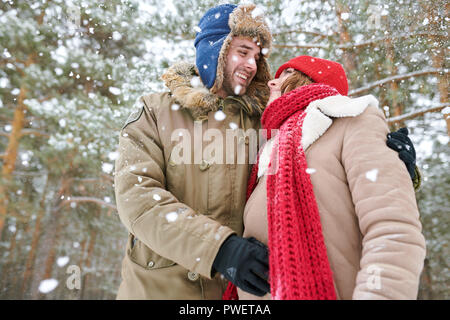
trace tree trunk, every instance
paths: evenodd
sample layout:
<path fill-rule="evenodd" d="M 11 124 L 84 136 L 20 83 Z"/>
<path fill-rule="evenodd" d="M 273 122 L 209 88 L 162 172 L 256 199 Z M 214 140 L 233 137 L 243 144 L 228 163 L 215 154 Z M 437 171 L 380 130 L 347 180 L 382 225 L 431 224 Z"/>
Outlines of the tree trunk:
<path fill-rule="evenodd" d="M 22 81 L 19 94 L 17 106 L 14 113 L 14 117 L 12 123 L 12 131 L 10 135 L 6 151 L 3 157 L 3 164 L 1 177 L 3 180 L 0 184 L 0 240 L 2 233 L 8 213 L 8 186 L 11 179 L 11 176 L 14 170 L 19 146 L 19 141 L 22 136 L 25 115 L 27 108 L 23 101 L 27 98 L 27 89 L 24 82 Z M 37 56 L 37 52 L 31 52 L 28 56 L 24 64 L 26 68 L 35 63 Z M 38 25 L 42 25 L 48 3 L 45 3 L 40 13 L 36 18 Z M 22 71 L 22 77 L 25 76 Z"/>
<path fill-rule="evenodd" d="M 14 170 L 18 151 L 20 135 L 23 128 L 25 113 L 25 106 L 23 102 L 26 96 L 26 90 L 23 84 L 18 97 L 18 105 L 14 113 L 14 117 L 12 123 L 12 132 L 11 132 L 5 154 L 3 158 L 2 177 L 3 180 L 0 185 L 0 240 L 7 216 L 9 200 L 8 199 L 8 186 L 11 180 L 12 173 Z"/>
<path fill-rule="evenodd" d="M 404 108 L 403 104 L 399 103 L 398 97 L 400 93 L 399 94 L 398 82 L 392 81 L 390 84 L 390 95 L 392 99 L 391 102 L 390 109 L 394 117 L 399 116 L 403 114 Z M 386 56 L 388 63 L 388 76 L 394 76 L 398 74 L 398 69 L 395 64 L 395 52 L 393 44 L 391 39 L 387 39 L 385 42 Z M 398 123 L 394 124 L 395 129 L 405 126 L 403 122 Z"/>
<path fill-rule="evenodd" d="M 32 299 L 43 299 L 45 295 L 39 292 L 39 286 L 42 280 L 50 278 L 54 263 L 55 260 L 56 248 L 61 228 L 60 220 L 61 216 L 61 210 L 60 205 L 62 201 L 61 197 L 65 194 L 69 186 L 67 177 L 63 176 L 60 180 L 60 187 L 57 193 L 56 193 L 52 202 L 51 212 L 45 228 L 46 232 L 42 236 L 42 240 L 34 264 L 36 266 L 33 271 L 33 277 L 29 294 Z M 63 283 L 59 283 L 59 285 L 66 285 Z"/>
<path fill-rule="evenodd" d="M 84 265 L 87 269 L 91 268 L 93 252 L 94 254 L 95 241 L 97 237 L 97 231 L 93 229 L 90 233 L 88 250 L 86 260 L 84 264 Z M 90 273 L 88 273 L 83 276 L 83 280 L 81 284 L 81 295 L 80 299 L 82 300 L 86 298 L 86 294 L 87 290 L 86 285 L 87 287 L 88 280 L 90 277 Z"/>
<path fill-rule="evenodd" d="M 335 7 L 338 23 L 338 27 L 340 39 L 340 45 L 348 44 L 352 42 L 352 38 L 349 32 L 345 22 L 342 18 L 342 13 L 351 13 L 348 7 L 344 5 L 341 1 L 336 1 L 336 5 Z M 348 49 L 343 49 L 343 65 L 346 72 L 347 76 L 353 73 L 357 68 L 357 55 L 353 51 L 353 47 Z M 356 81 L 352 85 L 354 88 L 359 86 L 358 80 L 354 79 Z M 350 76 L 349 78 L 349 87 L 350 85 Z"/>
<path fill-rule="evenodd" d="M 430 267 L 428 258 L 427 257 L 424 261 L 424 267 L 421 276 L 421 281 L 420 279 L 421 286 L 418 297 L 418 299 L 423 300 L 433 300 L 433 292 L 432 279 Z"/>
<path fill-rule="evenodd" d="M 10 243 L 8 250 L 8 257 L 6 263 L 4 263 L 2 270 L 1 282 L 3 290 L 7 289 L 6 290 L 7 294 L 6 299 L 14 299 L 13 286 L 13 282 L 12 278 L 14 273 L 12 269 L 13 269 L 14 261 L 13 261 L 16 245 L 16 236 L 18 231 L 18 227 L 16 225 L 16 229 L 11 236 Z"/>
<path fill-rule="evenodd" d="M 8 144 L 3 159 L 3 164 L 1 177 L 3 180 L 0 184 L 0 240 L 7 216 L 8 206 L 8 186 L 11 180 L 12 174 L 15 168 L 19 145 L 19 141 L 22 135 L 25 115 L 27 108 L 24 102 L 27 96 L 27 89 L 24 82 L 22 83 L 19 94 L 17 106 L 14 112 L 14 115 L 12 123 L 12 130 L 9 136 Z M 33 64 L 37 55 L 34 53 L 29 55 L 25 63 L 25 68 Z"/>
<path fill-rule="evenodd" d="M 88 269 L 91 267 L 92 263 L 92 259 L 95 245 L 97 234 L 97 230 L 93 229 L 92 229 L 90 233 L 90 237 L 89 242 L 87 255 L 86 259 L 84 263 L 84 266 Z M 88 273 L 83 276 L 82 280 L 81 289 L 81 294 L 80 299 L 89 299 L 86 295 L 87 291 L 86 287 L 88 283 L 88 281 L 90 277 L 90 273 Z M 98 216 L 98 213 L 95 215 Z"/>
<path fill-rule="evenodd" d="M 31 275 L 38 245 L 41 233 L 41 221 L 44 216 L 45 212 L 45 200 L 47 193 L 48 183 L 48 175 L 47 180 L 44 189 L 40 203 L 40 207 L 38 213 L 33 233 L 31 247 L 26 261 L 26 265 L 24 273 L 21 291 L 22 297 L 27 289 Z"/>
<path fill-rule="evenodd" d="M 441 25 L 446 25 L 445 18 L 448 17 L 448 5 L 441 6 L 432 2 L 422 2 L 422 6 L 427 11 L 427 17 L 429 21 L 428 28 L 430 32 L 428 39 L 431 48 L 432 63 L 433 67 L 443 69 L 445 68 L 445 62 L 448 52 L 448 48 L 445 44 L 446 39 L 442 39 L 434 34 L 439 33 Z M 441 105 L 448 103 L 448 73 L 443 73 L 438 75 L 437 74 L 439 96 Z M 450 118 L 449 114 L 443 114 L 444 118 L 446 122 L 448 135 L 450 136 Z M 439 9 L 443 10 L 443 15 L 438 12 Z"/>

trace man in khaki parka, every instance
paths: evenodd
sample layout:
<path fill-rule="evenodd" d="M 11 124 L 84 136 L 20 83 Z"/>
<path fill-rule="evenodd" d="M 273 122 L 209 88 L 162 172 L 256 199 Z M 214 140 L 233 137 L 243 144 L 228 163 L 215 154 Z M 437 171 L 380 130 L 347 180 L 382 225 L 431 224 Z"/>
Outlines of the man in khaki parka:
<path fill-rule="evenodd" d="M 266 59 L 271 47 L 271 34 L 263 16 L 258 15 L 254 5 L 223 5 L 209 10 L 199 23 L 200 30 L 196 37 L 197 64 L 179 63 L 170 68 L 162 77 L 170 91 L 143 96 L 139 99 L 140 107 L 130 117 L 121 132 L 119 140 L 119 157 L 116 161 L 115 184 L 116 200 L 120 218 L 130 233 L 122 268 L 122 282 L 118 291 L 117 299 L 221 299 L 228 281 L 212 268 L 222 244 L 232 235 L 242 236 L 243 228 L 242 218 L 249 172 L 249 141 L 242 133 L 247 130 L 259 128 L 261 114 L 269 93 L 267 83 L 271 77 Z M 223 138 L 223 162 L 215 163 L 216 155 L 209 155 L 207 146 L 218 141 L 208 141 L 205 132 L 219 133 Z M 236 132 L 235 147 L 227 154 L 225 139 L 227 129 Z M 192 146 L 190 155 L 183 154 L 184 163 L 180 163 L 179 146 L 186 142 Z M 239 274 L 239 270 L 227 267 L 227 263 L 215 262 L 229 271 L 228 280 Z M 235 148 L 245 150 L 245 164 L 238 161 Z M 260 252 L 252 258 L 264 267 L 267 262 L 267 251 L 261 259 L 256 258 Z M 251 251 L 258 250 L 260 244 L 244 243 Z M 260 286 L 268 290 L 266 278 Z M 225 161 L 231 155 L 233 161 Z"/>

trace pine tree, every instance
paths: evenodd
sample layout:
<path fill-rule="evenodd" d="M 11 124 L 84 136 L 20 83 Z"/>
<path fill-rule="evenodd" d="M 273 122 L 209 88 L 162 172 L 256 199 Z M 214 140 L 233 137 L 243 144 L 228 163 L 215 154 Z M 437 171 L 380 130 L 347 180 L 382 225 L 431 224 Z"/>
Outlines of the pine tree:
<path fill-rule="evenodd" d="M 74 299 L 85 298 L 113 298 L 118 287 L 126 233 L 116 214 L 112 176 L 119 131 L 132 110 L 134 102 L 142 94 L 166 90 L 159 78 L 167 67 L 180 60 L 195 61 L 195 27 L 206 10 L 218 3 L 213 0 L 172 0 L 161 5 L 161 1 L 116 0 L 96 2 L 77 0 L 67 2 L 62 0 L 33 2 L 7 0 L 0 4 L 0 298 Z M 419 297 L 448 299 L 448 218 L 445 211 L 450 204 L 448 180 L 450 120 L 448 104 L 448 33 L 447 26 L 448 6 L 444 0 L 432 1 L 395 0 L 391 1 L 345 0 L 261 0 L 254 2 L 264 11 L 274 36 L 274 47 L 269 62 L 273 72 L 288 59 L 304 54 L 335 60 L 345 65 L 352 97 L 370 93 L 378 98 L 392 129 L 407 125 L 416 148 L 418 165 L 423 175 L 423 184 L 417 195 L 427 246 L 427 262 L 423 275 Z M 69 264 L 79 266 L 82 272 L 82 290 L 69 290 L 65 284 Z M 57 287 L 46 294 L 39 290 L 42 280 L 48 277 L 58 280 Z M 240 4 L 235 0 L 218 2 Z"/>

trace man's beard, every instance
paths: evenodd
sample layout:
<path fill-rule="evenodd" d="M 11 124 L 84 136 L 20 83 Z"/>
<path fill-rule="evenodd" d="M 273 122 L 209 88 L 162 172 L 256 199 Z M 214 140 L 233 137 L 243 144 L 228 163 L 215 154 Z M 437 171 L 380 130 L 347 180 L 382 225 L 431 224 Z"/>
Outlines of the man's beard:
<path fill-rule="evenodd" d="M 247 87 L 241 86 L 240 90 L 237 94 L 236 91 L 237 91 L 235 87 L 234 89 L 232 86 L 232 79 L 233 73 L 229 72 L 225 72 L 224 75 L 224 77 L 222 87 L 228 96 L 236 96 L 243 95 L 246 91 Z"/>

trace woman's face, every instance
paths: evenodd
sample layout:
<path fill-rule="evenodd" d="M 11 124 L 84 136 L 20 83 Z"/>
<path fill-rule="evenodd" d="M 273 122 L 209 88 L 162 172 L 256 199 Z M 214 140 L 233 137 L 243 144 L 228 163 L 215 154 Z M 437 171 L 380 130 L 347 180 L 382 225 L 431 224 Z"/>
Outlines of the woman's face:
<path fill-rule="evenodd" d="M 273 101 L 281 96 L 281 88 L 284 81 L 293 73 L 295 69 L 293 68 L 287 68 L 280 74 L 279 78 L 275 79 L 269 81 L 268 84 L 270 90 L 270 94 L 268 104 L 269 104 Z"/>

